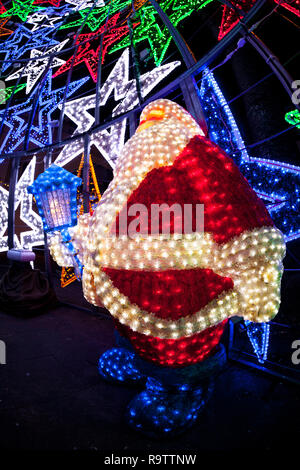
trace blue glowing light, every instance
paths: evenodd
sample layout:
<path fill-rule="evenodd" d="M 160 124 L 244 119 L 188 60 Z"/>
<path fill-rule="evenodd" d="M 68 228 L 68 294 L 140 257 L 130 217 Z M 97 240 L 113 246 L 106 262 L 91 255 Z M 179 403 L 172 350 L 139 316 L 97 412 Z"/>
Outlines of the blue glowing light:
<path fill-rule="evenodd" d="M 0 53 L 5 54 L 5 58 L 0 62 L 2 63 L 1 72 L 3 72 L 15 61 L 23 56 L 24 54 L 32 49 L 55 45 L 60 43 L 48 36 L 54 30 L 51 28 L 45 30 L 45 28 L 41 28 L 35 31 L 34 32 L 27 28 L 23 25 L 20 25 L 15 31 L 14 33 L 10 35 L 8 39 L 0 45 Z"/>
<path fill-rule="evenodd" d="M 44 172 L 38 176 L 32 185 L 27 188 L 28 192 L 34 195 L 39 213 L 43 221 L 44 231 L 49 232 L 55 230 L 61 230 L 76 225 L 77 221 L 77 187 L 82 184 L 82 180 L 59 166 L 53 165 Z M 67 237 L 66 241 L 70 241 L 70 237 Z"/>

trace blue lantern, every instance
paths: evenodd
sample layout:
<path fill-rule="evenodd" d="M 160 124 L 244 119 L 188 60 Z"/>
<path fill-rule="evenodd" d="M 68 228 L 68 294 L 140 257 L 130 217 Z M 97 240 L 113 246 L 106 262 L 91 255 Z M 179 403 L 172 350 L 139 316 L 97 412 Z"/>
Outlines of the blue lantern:
<path fill-rule="evenodd" d="M 77 224 L 77 188 L 82 184 L 82 179 L 67 171 L 63 168 L 56 165 L 51 165 L 46 171 L 39 175 L 32 185 L 27 188 L 28 192 L 34 195 L 39 213 L 42 219 L 45 232 L 49 232 L 55 230 L 62 230 Z"/>

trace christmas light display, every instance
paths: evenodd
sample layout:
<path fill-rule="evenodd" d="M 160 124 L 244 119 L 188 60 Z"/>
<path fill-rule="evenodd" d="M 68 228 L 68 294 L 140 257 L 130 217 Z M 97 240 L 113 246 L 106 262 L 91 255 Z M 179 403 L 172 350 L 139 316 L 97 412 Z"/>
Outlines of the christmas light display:
<path fill-rule="evenodd" d="M 218 38 L 220 40 L 230 31 L 237 25 L 240 20 L 238 13 L 233 9 L 226 5 L 223 5 L 223 15 Z M 240 0 L 236 1 L 231 2 L 240 12 L 241 17 L 248 13 L 256 1 L 257 0 Z"/>
<path fill-rule="evenodd" d="M 31 31 L 33 32 L 39 29 L 51 28 L 49 29 L 59 28 L 63 22 L 63 16 L 56 15 L 54 16 L 47 14 L 43 11 L 43 13 L 36 12 L 28 17 L 27 20 L 27 24 L 32 25 L 32 27 Z"/>
<path fill-rule="evenodd" d="M 1 0 L 0 2 L 0 15 L 6 12 L 6 9 L 3 4 Z"/>
<path fill-rule="evenodd" d="M 13 32 L 12 30 L 5 28 L 4 27 L 4 26 L 10 18 L 9 16 L 8 18 L 0 19 L 0 36 L 6 36 L 12 34 Z"/>
<path fill-rule="evenodd" d="M 286 242 L 300 237 L 300 190 L 300 168 L 287 163 L 258 158 L 250 157 L 233 115 L 212 73 L 206 70 L 202 82 L 200 93 L 202 104 L 211 138 L 232 157 L 240 169 L 260 198 L 266 201 L 267 207 L 277 227 L 283 232 Z"/>
<path fill-rule="evenodd" d="M 75 6 L 72 7 L 72 10 L 77 11 L 84 9 L 93 7 L 97 7 L 104 6 L 105 4 L 104 0 L 94 0 L 96 1 L 90 0 L 64 0 L 67 1 L 65 2 Z"/>
<path fill-rule="evenodd" d="M 52 90 L 52 86 L 51 71 L 49 71 L 44 85 L 39 96 L 39 102 L 38 121 L 37 125 L 32 125 L 29 137 L 29 141 L 40 147 L 52 142 L 51 114 L 58 106 L 64 95 L 64 87 L 57 90 Z M 4 121 L 6 132 L 5 137 L 2 142 L 0 148 L 0 152 L 10 152 L 18 148 L 24 141 L 28 123 L 26 117 L 22 118 L 22 114 L 26 116 L 30 112 L 34 99 L 34 95 L 30 95 L 28 99 L 20 104 L 13 106 L 9 108 Z M 67 97 L 71 96 L 89 79 L 86 77 L 71 83 L 68 88 Z M 4 111 L 1 111 L 0 116 L 4 114 Z"/>
<path fill-rule="evenodd" d="M 90 155 L 89 170 L 89 213 L 92 214 L 97 204 L 100 202 L 101 196 L 93 164 L 92 158 Z M 64 288 L 77 279 L 76 273 L 72 267 L 63 267 L 61 274 L 61 287 Z M 82 194 L 78 188 L 77 195 L 77 211 L 78 215 L 82 215 L 84 213 L 83 209 L 84 209 Z M 84 162 L 84 154 L 81 159 L 79 167 L 76 175 L 80 178 L 82 177 L 82 173 Z"/>
<path fill-rule="evenodd" d="M 145 377 L 155 377 L 153 383 L 148 380 L 145 391 L 138 395 L 129 406 L 127 419 L 136 428 L 157 430 L 168 433 L 180 428 L 197 417 L 203 401 L 203 387 L 193 381 L 190 367 L 195 367 L 194 377 L 203 372 L 216 353 L 216 349 L 229 317 L 237 314 L 252 322 L 266 322 L 277 313 L 280 301 L 280 285 L 285 247 L 282 234 L 275 227 L 266 209 L 232 161 L 220 148 L 204 137 L 202 131 L 192 117 L 178 105 L 167 100 L 157 100 L 144 108 L 137 131 L 125 145 L 117 161 L 113 179 L 92 215 L 84 214 L 72 230 L 72 243 L 84 267 L 82 279 L 84 294 L 87 300 L 95 305 L 104 305 L 113 316 L 120 338 L 120 347 L 104 353 L 99 362 L 101 376 L 114 381 L 137 381 Z M 182 206 L 187 202 L 194 204 L 204 204 L 205 232 L 182 232 L 182 219 L 168 219 L 169 237 L 165 237 L 163 221 L 159 226 L 159 233 L 154 235 L 148 230 L 151 223 L 150 209 L 153 204 L 165 204 L 169 207 L 176 203 Z M 129 211 L 137 204 L 147 208 L 146 225 L 140 225 L 140 230 L 134 238 L 126 233 L 134 217 Z M 57 262 L 66 265 L 72 260 L 63 253 L 61 236 L 57 235 L 50 240 L 51 254 Z M 249 329 L 253 343 L 261 355 L 260 340 L 254 327 Z M 174 413 L 174 393 L 179 420 L 170 418 Z M 126 232 L 119 230 L 126 214 Z M 187 399 L 187 389 L 194 399 Z"/>
<path fill-rule="evenodd" d="M 5 89 L 0 89 L 0 105 L 4 104 L 9 98 L 10 97 L 12 93 L 16 93 L 19 91 L 20 91 L 26 87 L 26 84 L 18 84 L 15 90 L 15 86 L 6 87 Z M 4 160 L 0 159 L 0 163 Z"/>
<path fill-rule="evenodd" d="M 59 44 L 59 42 L 54 40 L 49 36 L 53 29 L 50 28 L 46 30 L 42 28 L 35 32 L 34 33 L 27 28 L 21 24 L 16 30 L 10 38 L 0 45 L 0 53 L 5 53 L 5 57 L 2 61 L 2 65 L 1 70 L 3 72 L 15 61 L 23 56 L 27 52 L 34 48 L 38 48 L 47 47 Z"/>
<path fill-rule="evenodd" d="M 294 110 L 289 112 L 285 114 L 285 120 L 290 124 L 296 126 L 299 130 L 300 128 L 300 111 L 297 109 Z"/>
<path fill-rule="evenodd" d="M 38 7 L 33 5 L 34 0 L 12 0 L 12 4 L 13 4 L 12 8 L 11 8 L 3 13 L 0 14 L 0 17 L 14 16 L 18 16 L 22 21 L 26 21 L 29 14 L 36 11 L 41 9 L 43 7 Z"/>
<path fill-rule="evenodd" d="M 100 48 L 100 44 L 96 50 L 92 50 L 91 41 L 98 38 L 98 42 L 101 33 L 105 32 L 103 38 L 101 59 L 103 64 L 109 47 L 116 42 L 119 38 L 128 33 L 128 26 L 116 27 L 119 18 L 119 14 L 116 14 L 110 19 L 94 33 L 78 35 L 76 42 L 79 46 L 74 60 L 73 56 L 57 70 L 53 77 L 55 77 L 80 64 L 85 63 L 94 82 L 96 83 Z"/>
<path fill-rule="evenodd" d="M 240 16 L 237 11 L 228 5 L 223 5 L 223 13 L 218 39 L 220 40 L 234 28 L 238 23 L 250 10 L 254 4 L 255 4 L 256 0 L 237 0 L 229 2 L 238 10 L 240 10 Z M 285 2 L 281 0 L 275 0 L 276 3 L 282 7 L 287 9 L 298 16 L 300 16 L 300 0 L 294 0 L 291 2 Z"/>
<path fill-rule="evenodd" d="M 296 15 L 300 17 L 300 0 L 294 0 L 290 2 L 282 2 L 282 0 L 275 0 L 276 3 L 290 11 Z"/>
<path fill-rule="evenodd" d="M 77 224 L 77 187 L 83 182 L 80 178 L 58 166 L 52 164 L 46 171 L 39 175 L 32 185 L 28 186 L 28 192 L 34 195 L 39 213 L 42 219 L 45 232 L 56 230 L 61 230 Z"/>
<path fill-rule="evenodd" d="M 261 324 L 258 324 L 247 321 L 245 321 L 247 328 L 247 333 L 255 353 L 259 361 L 262 365 L 266 361 L 267 357 L 269 343 L 270 331 L 270 325 L 265 323 Z"/>
<path fill-rule="evenodd" d="M 172 38 L 166 26 L 160 27 L 157 21 L 157 11 L 151 5 L 147 5 L 136 13 L 136 18 L 140 23 L 133 32 L 133 43 L 136 44 L 142 41 L 148 40 L 156 65 L 160 65 L 170 44 Z M 182 20 L 191 15 L 192 11 L 200 10 L 213 0 L 167 0 L 160 3 L 160 7 L 165 11 L 166 11 L 172 24 L 176 27 Z M 126 37 L 117 45 L 112 48 L 110 52 L 111 53 L 130 45 L 130 38 Z"/>
<path fill-rule="evenodd" d="M 80 9 L 78 12 L 81 18 L 61 26 L 61 29 L 78 28 L 83 24 L 88 27 L 92 31 L 96 31 L 106 19 L 108 14 L 112 15 L 117 12 L 122 10 L 128 6 L 132 4 L 131 0 L 114 0 L 114 1 L 103 6 L 99 8 L 95 8 L 90 11 L 90 7 L 84 9 Z"/>
<path fill-rule="evenodd" d="M 114 108 L 112 116 L 128 111 L 138 104 L 138 98 L 136 88 L 136 83 L 134 79 L 129 79 L 129 48 L 125 50 L 112 70 L 106 81 L 102 84 L 100 95 L 100 105 L 104 106 L 113 91 L 115 101 L 123 100 Z M 91 145 L 95 146 L 113 168 L 124 143 L 125 139 L 126 124 L 127 120 L 126 119 L 112 125 L 107 129 L 98 132 L 94 132 L 91 136 Z M 82 133 L 90 129 L 94 123 L 95 119 L 88 111 L 95 107 L 96 94 L 92 95 L 67 102 L 65 108 L 65 113 L 77 126 L 74 135 Z M 141 75 L 140 80 L 142 96 L 146 97 L 156 85 L 180 65 L 180 62 L 176 61 L 156 68 L 151 71 Z M 55 161 L 56 164 L 63 166 L 83 152 L 83 141 L 79 140 L 65 146 Z"/>
<path fill-rule="evenodd" d="M 33 196 L 27 192 L 27 187 L 33 183 L 34 179 L 36 164 L 36 157 L 33 157 L 32 159 L 17 182 L 15 194 L 15 211 L 20 207 L 20 219 L 31 229 L 22 232 L 20 235 L 20 242 L 16 234 L 14 236 L 14 240 L 15 248 L 31 249 L 35 246 L 41 245 L 44 243 L 44 239 L 41 219 L 37 213 L 32 209 L 33 200 Z M 9 191 L 8 191 L 0 185 L 0 252 L 7 251 L 8 249 L 7 238 L 6 234 L 8 226 L 8 203 Z"/>
<path fill-rule="evenodd" d="M 34 0 L 33 3 L 34 5 L 45 4 L 45 3 L 53 5 L 55 7 L 59 7 L 60 5 L 61 0 Z"/>
<path fill-rule="evenodd" d="M 46 69 L 49 61 L 49 57 L 44 57 L 45 55 L 49 55 L 62 50 L 65 45 L 68 41 L 68 39 L 51 48 L 46 51 L 40 51 L 36 49 L 32 49 L 30 53 L 30 58 L 35 60 L 29 61 L 27 65 L 14 73 L 7 77 L 6 80 L 10 80 L 19 78 L 22 74 L 22 78 L 27 76 L 26 93 L 27 95 L 36 85 Z M 65 63 L 65 61 L 61 59 L 55 57 L 51 63 L 51 68 L 58 67 Z M 40 60 L 39 57 L 43 57 Z"/>

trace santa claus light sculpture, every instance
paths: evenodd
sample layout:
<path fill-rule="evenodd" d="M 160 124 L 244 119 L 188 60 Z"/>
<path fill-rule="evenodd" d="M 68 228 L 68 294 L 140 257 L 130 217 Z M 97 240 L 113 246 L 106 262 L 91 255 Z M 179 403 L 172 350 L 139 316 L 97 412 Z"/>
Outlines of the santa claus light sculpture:
<path fill-rule="evenodd" d="M 94 305 L 104 305 L 114 317 L 119 345 L 103 354 L 99 362 L 100 373 L 105 379 L 122 382 L 145 382 L 145 390 L 136 396 L 128 408 L 127 417 L 131 425 L 148 433 L 170 434 L 180 432 L 197 418 L 211 389 L 211 379 L 224 363 L 225 355 L 220 340 L 229 317 L 238 315 L 253 322 L 267 322 L 276 315 L 280 301 L 280 286 L 285 245 L 282 234 L 275 227 L 264 205 L 251 188 L 233 161 L 217 146 L 207 139 L 191 115 L 175 103 L 162 99 L 151 103 L 143 110 L 137 133 L 125 144 L 116 166 L 113 179 L 92 216 L 88 214 L 79 217 L 78 225 L 72 229 L 72 241 L 84 266 L 82 279 L 85 298 Z M 50 244 L 53 257 L 63 266 L 73 264 L 62 248 L 60 235 L 56 234 Z M 184 217 L 163 218 L 163 212 L 174 205 L 183 209 L 185 205 L 191 206 L 189 230 L 185 230 Z M 156 221 L 156 232 L 152 232 L 151 207 L 158 204 L 164 208 Z M 196 208 L 201 203 L 204 208 L 204 231 L 197 230 Z M 144 208 L 144 217 L 137 222 L 137 207 Z M 129 232 L 130 223 L 138 228 L 134 237 Z"/>

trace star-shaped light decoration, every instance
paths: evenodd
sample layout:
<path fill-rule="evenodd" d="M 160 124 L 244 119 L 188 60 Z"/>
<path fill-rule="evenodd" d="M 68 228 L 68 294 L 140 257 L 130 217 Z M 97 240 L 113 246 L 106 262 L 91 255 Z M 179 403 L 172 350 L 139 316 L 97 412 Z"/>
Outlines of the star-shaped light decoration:
<path fill-rule="evenodd" d="M 218 39 L 220 40 L 234 28 L 240 21 L 240 17 L 238 13 L 227 5 L 223 5 L 223 14 Z M 255 4 L 256 0 L 231 0 L 231 2 L 240 12 L 242 18 L 245 14 L 249 12 L 253 5 Z M 281 0 L 273 0 L 280 6 L 287 9 L 298 16 L 300 16 L 300 0 L 293 0 L 289 2 L 285 2 Z"/>
<path fill-rule="evenodd" d="M 67 4 L 68 3 L 74 5 L 73 10 L 73 11 L 77 11 L 88 8 L 91 8 L 92 6 L 97 7 L 104 6 L 105 4 L 104 0 L 96 0 L 95 2 L 91 0 L 65 0 Z"/>
<path fill-rule="evenodd" d="M 21 232 L 20 241 L 15 233 L 14 240 L 15 248 L 32 249 L 33 246 L 42 245 L 44 242 L 44 238 L 42 224 L 40 217 L 32 208 L 33 200 L 33 196 L 27 192 L 27 187 L 33 183 L 34 181 L 36 162 L 36 157 L 33 157 L 16 184 L 15 197 L 15 211 L 20 207 L 20 219 L 31 229 Z M 7 251 L 8 247 L 6 232 L 8 227 L 8 201 L 9 191 L 8 191 L 0 185 L 0 252 Z"/>
<path fill-rule="evenodd" d="M 4 36 L 9 35 L 13 33 L 13 31 L 4 27 L 4 26 L 10 18 L 11 17 L 7 17 L 7 18 L 0 19 L 0 36 Z"/>
<path fill-rule="evenodd" d="M 128 25 L 120 26 L 116 26 L 119 19 L 120 13 L 116 13 L 112 18 L 108 20 L 107 24 L 102 25 L 96 32 L 92 33 L 79 35 L 75 43 L 79 45 L 74 61 L 73 56 L 58 69 L 53 76 L 54 78 L 70 69 L 70 67 L 75 67 L 81 63 L 85 63 L 94 82 L 97 82 L 97 73 L 100 48 L 100 44 L 96 50 L 96 51 L 92 49 L 91 42 L 94 39 L 98 39 L 99 44 L 100 33 L 104 32 L 101 57 L 103 64 L 107 53 L 108 48 L 123 36 L 128 33 Z"/>
<path fill-rule="evenodd" d="M 27 24 L 32 25 L 32 27 L 31 31 L 36 31 L 37 29 L 44 28 L 51 28 L 51 29 L 55 28 L 59 28 L 63 22 L 63 17 L 58 15 L 54 16 L 44 13 L 36 12 L 27 17 Z"/>
<path fill-rule="evenodd" d="M 10 66 L 13 61 L 20 58 L 28 51 L 34 48 L 46 47 L 59 44 L 59 42 L 53 39 L 49 36 L 52 30 L 51 29 L 43 30 L 45 29 L 40 29 L 33 34 L 29 29 L 22 25 L 20 25 L 16 30 L 10 37 L 10 38 L 0 45 L 0 54 L 2 53 L 6 54 L 4 60 L 1 60 L 2 66 L 1 71 L 3 72 Z"/>
<path fill-rule="evenodd" d="M 90 7 L 83 9 L 78 12 L 81 17 L 77 20 L 64 24 L 60 29 L 75 28 L 80 27 L 83 23 L 87 27 L 92 31 L 96 31 L 102 24 L 106 19 L 108 14 L 111 16 L 127 7 L 131 4 L 131 0 L 115 0 L 110 3 L 101 7 L 92 9 L 90 12 Z M 88 13 L 88 17 L 86 17 Z"/>
<path fill-rule="evenodd" d="M 18 85 L 17 86 L 15 92 L 14 90 L 15 86 L 6 87 L 5 89 L 0 89 L 0 105 L 4 104 L 9 98 L 13 92 L 16 93 L 26 87 L 26 84 L 20 84 Z"/>
<path fill-rule="evenodd" d="M 135 107 L 138 103 L 138 97 L 136 87 L 136 81 L 133 79 L 129 79 L 129 49 L 125 49 L 107 79 L 101 87 L 100 96 L 100 106 L 104 106 L 113 91 L 115 101 L 121 101 L 113 110 L 113 116 L 123 113 Z M 104 130 L 91 134 L 91 145 L 94 145 L 112 167 L 113 168 L 120 151 L 124 144 L 127 119 L 124 119 Z M 75 123 L 77 127 L 73 135 L 80 134 L 89 130 L 93 125 L 95 121 L 94 116 L 88 112 L 94 109 L 96 104 L 96 95 L 94 94 L 89 96 L 73 100 L 66 103 L 65 110 L 65 114 Z M 154 87 L 181 64 L 177 61 L 153 69 L 153 70 L 140 76 L 141 92 L 143 97 L 149 94 Z M 78 155 L 82 154 L 84 145 L 82 139 L 78 140 L 66 145 L 55 161 L 57 165 L 64 166 Z"/>
<path fill-rule="evenodd" d="M 29 141 L 38 147 L 42 147 L 52 142 L 51 113 L 57 109 L 64 96 L 65 86 L 57 90 L 52 90 L 52 86 L 51 71 L 49 71 L 46 78 L 46 81 L 40 93 L 38 102 L 39 106 L 38 116 L 38 120 L 37 124 L 32 126 L 30 132 Z M 19 148 L 24 142 L 25 137 L 28 124 L 27 118 L 32 108 L 34 101 L 34 94 L 31 94 L 28 99 L 20 104 L 10 107 L 6 115 L 4 123 L 6 128 L 5 137 L 1 143 L 0 150 L 3 153 L 9 153 Z M 70 83 L 67 93 L 67 98 L 73 95 L 89 78 L 86 77 Z M 3 110 L 0 114 L 0 119 L 4 112 Z"/>
<path fill-rule="evenodd" d="M 276 226 L 282 231 L 287 242 L 300 237 L 300 167 L 281 161 L 277 161 L 254 157 L 249 154 L 236 121 L 219 86 L 212 73 L 206 70 L 202 82 L 200 93 L 202 104 L 211 138 L 233 158 L 238 165 L 241 171 L 260 198 L 264 200 Z"/>
<path fill-rule="evenodd" d="M 68 39 L 51 48 L 46 51 L 40 51 L 36 49 L 32 49 L 30 54 L 30 58 L 37 60 L 32 60 L 25 66 L 6 78 L 7 82 L 9 80 L 20 78 L 20 74 L 23 78 L 27 77 L 26 95 L 34 88 L 34 87 L 48 66 L 49 58 L 44 56 L 52 54 L 61 50 L 69 40 Z M 65 63 L 65 61 L 56 57 L 51 61 L 51 68 L 58 67 Z"/>
<path fill-rule="evenodd" d="M 38 7 L 33 5 L 33 0 L 12 0 L 12 2 L 13 6 L 8 10 L 1 14 L 0 15 L 1 17 L 14 16 L 18 16 L 22 21 L 26 21 L 27 20 L 27 16 L 31 13 L 41 9 L 43 7 Z"/>
<path fill-rule="evenodd" d="M 43 4 L 47 3 L 45 4 L 50 4 L 54 6 L 55 7 L 59 7 L 60 5 L 61 0 L 34 0 L 33 3 L 35 5 Z"/>
<path fill-rule="evenodd" d="M 0 15 L 6 12 L 6 8 L 4 6 L 1 0 L 0 1 Z"/>
<path fill-rule="evenodd" d="M 142 41 L 148 41 L 155 61 L 156 65 L 161 65 L 167 50 L 171 42 L 172 38 L 167 27 L 165 26 L 160 27 L 157 21 L 158 13 L 152 5 L 147 5 L 136 13 L 136 19 L 141 23 L 133 32 L 133 43 L 136 44 Z M 166 0 L 160 3 L 161 8 L 168 14 L 170 20 L 175 27 L 184 19 L 189 16 L 190 16 L 193 11 L 197 11 L 201 9 L 213 0 Z M 131 42 L 129 35 L 118 44 L 113 47 L 109 53 L 112 53 L 122 48 L 130 46 Z"/>

